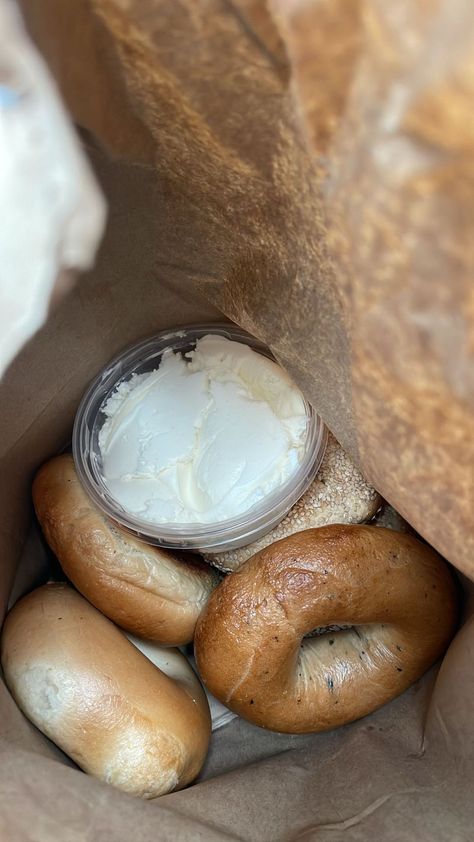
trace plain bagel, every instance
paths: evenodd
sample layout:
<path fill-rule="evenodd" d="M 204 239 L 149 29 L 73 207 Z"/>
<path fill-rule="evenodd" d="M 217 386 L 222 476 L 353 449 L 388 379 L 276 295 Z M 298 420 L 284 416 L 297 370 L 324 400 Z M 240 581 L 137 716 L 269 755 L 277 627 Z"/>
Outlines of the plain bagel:
<path fill-rule="evenodd" d="M 190 666 L 178 650 L 159 651 L 153 646 L 151 655 L 158 659 L 160 670 L 128 640 L 122 632 L 68 585 L 55 583 L 39 588 L 17 603 L 6 619 L 2 637 L 1 659 L 7 685 L 20 708 L 35 725 L 62 749 L 85 771 L 131 794 L 151 798 L 182 788 L 193 780 L 199 772 L 206 756 L 210 735 L 210 714 L 205 694 Z"/>
<path fill-rule="evenodd" d="M 36 513 L 46 539 L 68 577 L 82 594 L 103 613 L 124 629 L 139 636 L 162 644 L 178 646 L 192 641 L 197 618 L 220 579 L 219 574 L 203 562 L 175 555 L 168 551 L 145 544 L 118 527 L 101 513 L 84 491 L 77 476 L 71 455 L 63 455 L 52 459 L 42 466 L 33 482 L 33 497 Z"/>
<path fill-rule="evenodd" d="M 405 690 L 443 653 L 453 633 L 457 617 L 457 591 L 448 566 L 434 550 L 410 536 L 379 527 L 332 525 L 297 533 L 270 546 L 255 555 L 239 571 L 226 578 L 214 592 L 196 628 L 195 654 L 199 672 L 207 688 L 227 707 L 253 723 L 280 732 L 299 733 L 331 729 L 368 714 Z M 311 630 L 343 625 L 351 628 L 303 639 Z"/>

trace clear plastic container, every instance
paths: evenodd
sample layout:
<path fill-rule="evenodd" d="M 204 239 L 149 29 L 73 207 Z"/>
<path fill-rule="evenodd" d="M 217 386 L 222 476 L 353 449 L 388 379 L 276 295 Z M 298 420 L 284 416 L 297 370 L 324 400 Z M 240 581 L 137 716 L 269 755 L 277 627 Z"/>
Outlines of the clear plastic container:
<path fill-rule="evenodd" d="M 216 324 L 199 324 L 178 329 L 164 331 L 129 348 L 112 360 L 89 386 L 79 406 L 74 425 L 72 446 L 74 460 L 79 477 L 86 491 L 105 514 L 134 535 L 148 543 L 175 549 L 226 551 L 244 546 L 264 535 L 279 523 L 312 482 L 320 466 L 326 446 L 327 432 L 325 425 L 306 400 L 307 430 L 304 455 L 297 470 L 287 481 L 254 507 L 234 518 L 213 524 L 156 524 L 138 518 L 124 509 L 110 493 L 102 475 L 99 442 L 99 432 L 106 419 L 103 408 L 119 383 L 127 380 L 135 373 L 146 373 L 158 368 L 163 353 L 170 350 L 181 353 L 193 350 L 197 340 L 208 334 L 216 334 L 248 345 L 255 351 L 274 360 L 266 345 L 235 326 Z"/>

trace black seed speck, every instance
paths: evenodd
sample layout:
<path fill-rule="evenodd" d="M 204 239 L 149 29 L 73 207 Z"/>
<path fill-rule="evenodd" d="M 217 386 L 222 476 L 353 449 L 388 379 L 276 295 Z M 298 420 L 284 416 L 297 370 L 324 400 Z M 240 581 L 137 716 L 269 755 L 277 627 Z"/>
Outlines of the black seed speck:
<path fill-rule="evenodd" d="M 331 647 L 334 643 L 335 642 L 334 639 L 330 639 L 329 641 L 329 645 L 331 645 Z"/>
<path fill-rule="evenodd" d="M 252 698 L 249 703 L 251 704 L 249 705 L 253 705 L 254 704 L 254 700 Z"/>
<path fill-rule="evenodd" d="M 398 667 L 396 668 L 398 672 L 402 672 L 402 668 Z"/>
<path fill-rule="evenodd" d="M 279 639 L 279 637 L 278 636 L 274 636 L 274 640 L 278 641 Z"/>
<path fill-rule="evenodd" d="M 334 688 L 334 682 L 332 677 L 328 676 L 327 675 L 326 682 L 327 680 L 327 685 L 329 690 L 333 690 Z"/>
<path fill-rule="evenodd" d="M 396 647 L 397 651 L 401 652 L 402 650 L 402 649 L 398 644 Z"/>
<path fill-rule="evenodd" d="M 301 702 L 301 698 L 299 698 L 298 700 L 297 698 L 297 703 L 300 703 Z"/>

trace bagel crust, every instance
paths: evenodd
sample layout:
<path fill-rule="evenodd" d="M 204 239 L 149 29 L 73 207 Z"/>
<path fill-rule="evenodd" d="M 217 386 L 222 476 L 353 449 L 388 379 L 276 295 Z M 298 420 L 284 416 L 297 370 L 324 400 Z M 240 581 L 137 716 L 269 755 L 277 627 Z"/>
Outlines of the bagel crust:
<path fill-rule="evenodd" d="M 434 550 L 410 536 L 375 526 L 331 525 L 294 534 L 263 549 L 215 590 L 196 627 L 195 652 L 199 672 L 209 691 L 234 712 L 255 724 L 278 732 L 295 733 L 325 731 L 365 716 L 404 691 L 441 656 L 453 634 L 458 617 L 457 590 L 448 566 Z M 312 630 L 330 627 L 351 627 L 304 639 Z"/>
<path fill-rule="evenodd" d="M 178 650 L 158 653 L 160 670 L 112 623 L 69 586 L 63 583 L 51 583 L 35 590 L 16 604 L 6 619 L 2 636 L 1 660 L 7 684 L 18 706 L 35 725 L 69 755 L 83 770 L 128 793 L 149 799 L 186 786 L 199 774 L 207 753 L 211 728 L 209 708 L 203 689 L 188 663 Z"/>
<path fill-rule="evenodd" d="M 71 455 L 63 455 L 52 459 L 42 466 L 33 482 L 33 497 L 36 513 L 47 542 L 57 557 L 65 573 L 77 588 L 92 604 L 125 630 L 140 637 L 165 645 L 179 646 L 192 641 L 196 622 L 212 591 L 220 580 L 219 574 L 205 563 L 176 555 L 166 550 L 145 544 L 117 526 L 100 511 L 89 498 L 79 481 Z"/>

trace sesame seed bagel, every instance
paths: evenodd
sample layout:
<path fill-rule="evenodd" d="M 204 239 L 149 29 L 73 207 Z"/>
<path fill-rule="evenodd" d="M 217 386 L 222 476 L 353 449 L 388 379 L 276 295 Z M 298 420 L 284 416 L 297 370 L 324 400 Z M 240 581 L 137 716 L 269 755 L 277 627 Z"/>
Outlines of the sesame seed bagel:
<path fill-rule="evenodd" d="M 369 485 L 343 449 L 333 436 L 329 433 L 327 445 L 322 464 L 314 481 L 279 524 L 268 533 L 257 540 L 243 547 L 218 553 L 206 551 L 202 554 L 206 560 L 222 571 L 233 572 L 237 570 L 256 553 L 277 541 L 297 532 L 334 523 L 362 523 L 372 518 L 382 502 L 380 495 Z"/>
<path fill-rule="evenodd" d="M 254 556 L 238 572 L 226 578 L 214 592 L 196 627 L 195 654 L 200 675 L 211 693 L 232 710 L 257 725 L 280 732 L 297 733 L 328 730 L 366 715 L 401 693 L 427 670 L 444 651 L 454 631 L 457 617 L 457 592 L 449 568 L 436 552 L 413 537 L 380 527 L 334 525 L 300 532 L 271 545 Z M 350 628 L 304 639 L 312 629 L 346 625 Z"/>
<path fill-rule="evenodd" d="M 220 580 L 219 574 L 200 560 L 148 545 L 121 529 L 98 509 L 83 489 L 76 472 L 72 456 L 63 454 L 42 465 L 33 483 L 33 497 L 36 513 L 47 542 L 57 557 L 65 573 L 81 593 L 97 608 L 124 629 L 138 636 L 165 645 L 178 646 L 192 641 L 196 622 L 211 592 Z"/>

